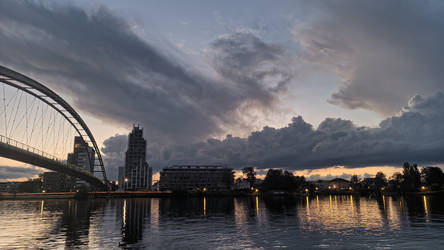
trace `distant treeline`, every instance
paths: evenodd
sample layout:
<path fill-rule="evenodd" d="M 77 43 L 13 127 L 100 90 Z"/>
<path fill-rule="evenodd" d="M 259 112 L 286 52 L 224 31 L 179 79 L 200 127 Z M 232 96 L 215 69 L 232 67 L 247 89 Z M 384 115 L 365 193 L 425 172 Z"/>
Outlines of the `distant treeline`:
<path fill-rule="evenodd" d="M 349 187 L 348 192 L 367 194 L 377 194 L 389 192 L 403 194 L 401 193 L 424 191 L 434 191 L 443 189 L 444 181 L 444 175 L 442 171 L 439 167 L 424 167 L 419 170 L 417 164 L 403 163 L 403 169 L 402 173 L 398 172 L 387 178 L 383 172 L 378 172 L 374 178 L 367 178 L 363 179 L 356 175 L 351 176 L 349 183 Z M 256 188 L 260 189 L 262 192 L 273 191 L 300 192 L 313 192 L 318 190 L 315 182 L 307 182 L 304 176 L 295 176 L 290 172 L 279 169 L 269 169 L 265 178 L 261 184 L 254 184 L 256 179 L 254 168 L 250 167 L 243 169 L 243 173 L 246 175 L 246 179 Z"/>

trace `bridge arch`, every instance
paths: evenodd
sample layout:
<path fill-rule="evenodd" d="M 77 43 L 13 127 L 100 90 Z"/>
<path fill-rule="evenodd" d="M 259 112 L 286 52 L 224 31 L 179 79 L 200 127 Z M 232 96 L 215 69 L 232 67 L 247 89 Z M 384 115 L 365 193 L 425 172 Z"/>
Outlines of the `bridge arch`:
<path fill-rule="evenodd" d="M 37 81 L 6 67 L 0 65 L 0 82 L 20 90 L 28 94 L 33 96 L 51 107 L 55 110 L 69 122 L 81 138 L 86 142 L 91 143 L 99 162 L 98 165 L 94 165 L 99 167 L 103 177 L 103 182 L 108 182 L 102 157 L 99 149 L 92 133 L 78 113 L 60 96 L 50 89 Z M 87 149 L 89 161 L 95 158 Z"/>

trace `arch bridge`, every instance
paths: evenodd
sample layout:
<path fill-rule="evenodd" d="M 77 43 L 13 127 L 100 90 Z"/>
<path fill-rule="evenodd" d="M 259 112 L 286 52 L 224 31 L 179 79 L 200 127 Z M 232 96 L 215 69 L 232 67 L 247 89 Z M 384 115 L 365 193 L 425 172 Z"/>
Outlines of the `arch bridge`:
<path fill-rule="evenodd" d="M 92 133 L 80 115 L 60 96 L 44 85 L 24 75 L 0 65 L 0 79 L 2 94 L 0 98 L 3 102 L 3 107 L 1 119 L 3 128 L 0 132 L 0 157 L 2 157 L 59 172 L 81 179 L 100 189 L 108 189 L 109 185 L 102 157 L 99 149 Z M 90 169 L 68 162 L 63 151 L 58 156 L 55 152 L 74 138 L 73 134 L 80 137 L 85 144 L 91 145 L 93 150 L 84 150 L 88 161 L 91 165 Z M 101 173 L 102 179 L 98 178 L 94 173 Z M 45 147 L 49 150 L 53 150 L 54 154 L 45 151 Z"/>

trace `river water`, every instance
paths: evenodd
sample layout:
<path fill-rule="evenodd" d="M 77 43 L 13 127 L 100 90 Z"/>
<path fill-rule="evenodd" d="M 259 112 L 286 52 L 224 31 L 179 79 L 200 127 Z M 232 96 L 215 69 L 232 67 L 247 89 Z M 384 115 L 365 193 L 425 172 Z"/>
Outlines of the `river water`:
<path fill-rule="evenodd" d="M 139 248 L 160 249 L 269 249 L 273 248 L 308 249 L 444 249 L 444 197 L 434 196 L 421 196 L 406 198 L 385 196 L 378 199 L 371 199 L 354 196 L 314 196 L 293 198 L 283 197 L 264 198 L 258 197 L 232 198 L 209 197 L 195 198 L 165 198 L 99 199 L 82 201 L 70 200 L 0 200 L 0 249 L 19 248 L 64 249 L 78 248 L 101 249 Z"/>

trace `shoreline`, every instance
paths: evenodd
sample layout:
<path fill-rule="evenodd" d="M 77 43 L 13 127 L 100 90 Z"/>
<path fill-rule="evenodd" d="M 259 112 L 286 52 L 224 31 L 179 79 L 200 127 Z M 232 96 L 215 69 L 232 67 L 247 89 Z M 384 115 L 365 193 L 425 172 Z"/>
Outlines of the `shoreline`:
<path fill-rule="evenodd" d="M 313 196 L 346 195 L 346 196 L 350 195 L 364 197 L 369 197 L 367 196 L 349 192 L 339 193 L 287 193 L 283 192 L 269 193 L 233 193 L 229 194 L 225 193 L 224 194 L 210 193 L 184 194 L 176 193 L 169 191 L 129 191 L 125 192 L 90 192 L 86 193 L 68 192 L 40 193 L 0 193 L 0 200 L 18 200 L 41 199 L 96 199 L 131 198 L 160 198 L 183 197 L 198 197 L 202 196 L 213 197 L 253 197 L 257 196 L 266 197 L 286 197 L 290 196 L 294 197 Z M 383 193 L 380 195 L 389 196 L 402 196 L 406 195 L 410 196 L 412 195 L 416 196 L 427 195 L 444 195 L 444 190 L 437 191 L 417 192 L 409 192 L 404 194 L 394 193 Z"/>

